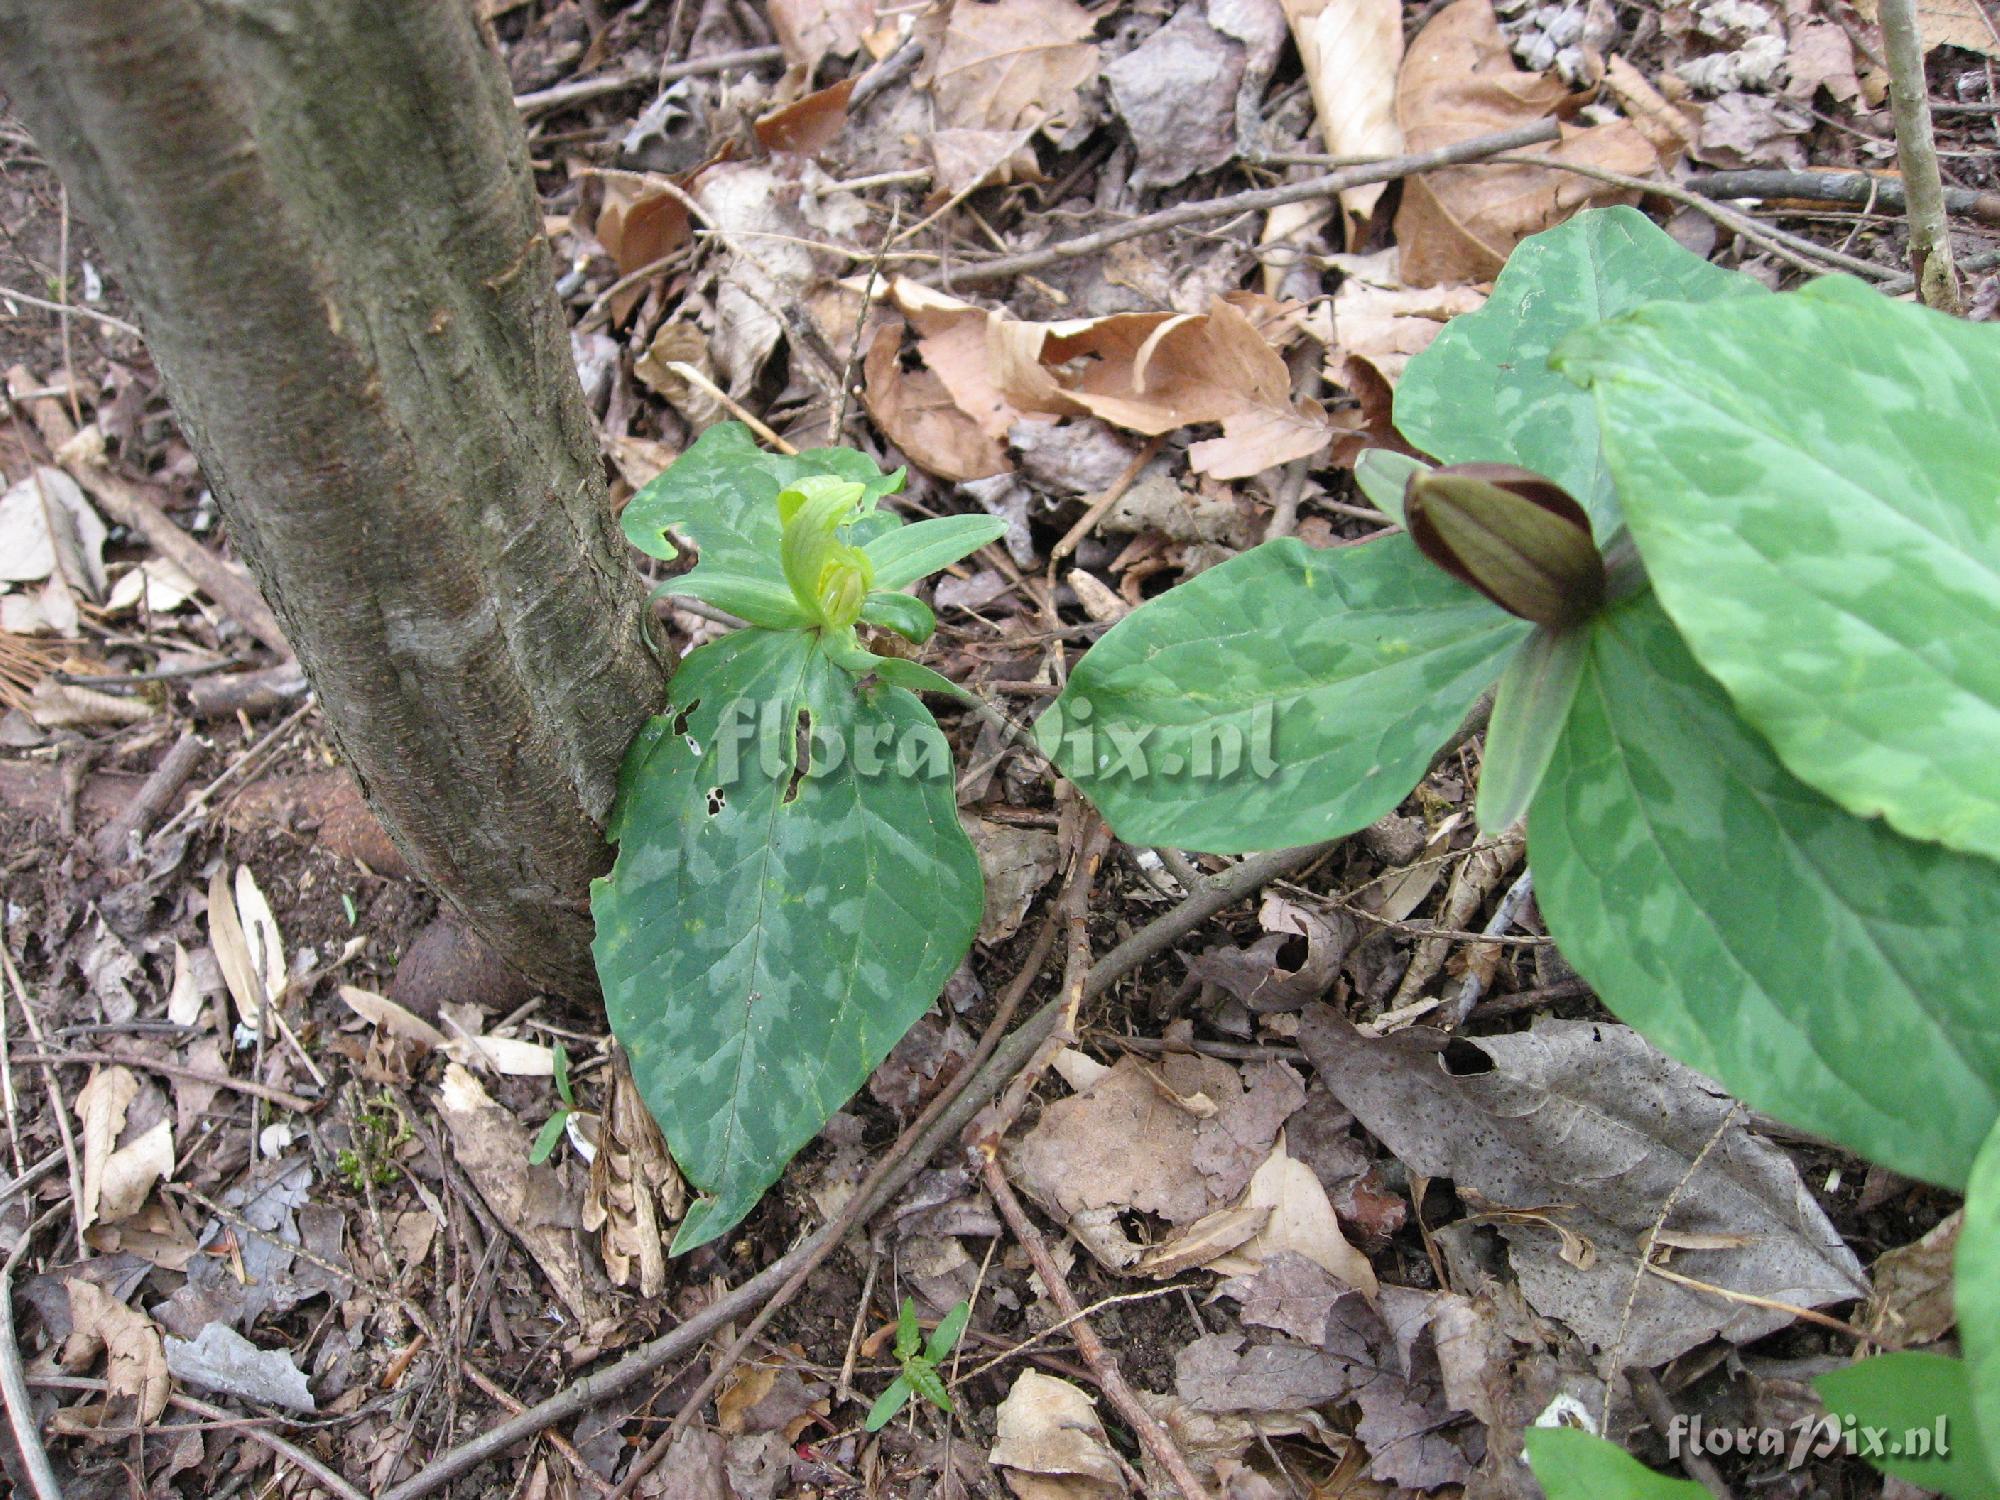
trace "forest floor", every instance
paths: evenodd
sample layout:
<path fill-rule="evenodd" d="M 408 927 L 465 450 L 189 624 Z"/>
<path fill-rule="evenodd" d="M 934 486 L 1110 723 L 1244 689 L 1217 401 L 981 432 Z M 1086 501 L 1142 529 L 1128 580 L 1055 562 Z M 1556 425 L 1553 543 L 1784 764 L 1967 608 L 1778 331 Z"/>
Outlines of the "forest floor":
<path fill-rule="evenodd" d="M 22 1374 L 66 1495 L 575 1497 L 612 1494 L 721 1361 L 724 1383 L 632 1492 L 678 1500 L 1172 1493 L 1104 1386 L 1108 1356 L 1216 1496 L 1534 1495 L 1519 1430 L 1565 1401 L 1662 1470 L 1673 1413 L 1794 1434 L 1820 1410 L 1808 1380 L 1874 1344 L 1946 1339 L 1956 1201 L 1730 1108 L 1618 1026 L 1542 934 L 1517 838 L 1480 838 L 1470 815 L 1480 739 L 1455 744 L 1399 812 L 1190 926 L 1172 914 L 1233 862 L 1114 845 L 1095 869 L 1044 761 L 943 707 L 990 896 L 980 941 L 939 1002 L 738 1231 L 677 1260 L 660 1253 L 685 1191 L 633 1099 L 599 1009 L 532 992 L 437 907 L 364 808 L 301 682 L 276 653 L 124 300 L 25 132 L 0 127 L 0 361 L 15 397 L 0 430 L 0 1129 L 0 1233 L 15 1324 L 0 1358 Z M 840 440 L 910 469 L 910 511 L 1001 514 L 1009 534 L 937 583 L 931 665 L 1028 718 L 1094 638 L 1141 601 L 1269 536 L 1338 547 L 1385 525 L 1352 488 L 1353 454 L 1396 439 L 1388 399 L 1404 365 L 1448 319 L 1479 306 L 1509 246 L 1589 205 L 1639 202 L 1688 249 L 1776 286 L 1796 284 L 1827 248 L 1901 277 L 1901 216 L 1823 199 L 1794 175 L 1717 222 L 1703 188 L 1713 172 L 1894 171 L 1876 28 L 1845 0 L 1421 5 L 1332 9 L 1310 0 L 996 0 L 930 9 L 863 0 L 485 1 L 519 95 L 583 380 L 620 504 L 720 415 L 750 416 L 802 447 Z M 990 320 L 1059 321 L 1107 368 L 1134 356 L 1099 320 L 1166 309 L 1200 319 L 1226 293 L 1255 310 L 1295 401 L 1321 402 L 1329 429 L 1313 451 L 1268 465 L 1134 400 L 1041 413 L 1013 403 L 985 361 Z M 723 1357 L 753 1309 L 723 1299 L 835 1216 L 970 1058 L 1011 986 L 1036 1007 L 1137 933 L 1159 939 L 1082 1009 L 1075 1038 L 1006 1119 L 1005 1198 L 956 1140 L 816 1269 L 738 1364 Z M 1936 0 L 1930 78 L 1947 184 L 1970 191 L 1954 221 L 1976 318 L 2000 304 L 2000 34 L 1978 0 Z M 1700 1162 L 1713 1146 L 1779 1184 L 1742 1229 L 1781 1288 L 1848 1278 L 1810 1310 L 1760 1308 L 1651 1275 L 1667 1210 L 1726 1212 Z M 1231 194 L 1552 118 L 1566 122 L 1553 158 L 1649 181 L 1645 194 L 1549 167 L 1466 165 L 1270 211 L 1231 212 Z M 927 1327 L 968 1299 L 972 1324 L 947 1368 L 955 1412 L 919 1400 L 869 1435 L 905 1298 Z M 1851 1458 L 1721 1457 L 1706 1478 L 1771 1500 L 1920 1494 Z M 1454 1171 L 1414 1173 L 1328 1082 L 1354 1064 L 1401 1081 Z M 638 1374 L 459 1471 L 446 1456 L 604 1370 Z M 1483 1079 L 1533 1037 L 1555 1086 L 1503 1130 Z M 1587 1123 L 1643 1077 L 1674 1106 L 1640 1150 Z M 1195 364 L 1154 374 L 1204 386 L 1214 418 L 1268 408 L 1271 394 Z M 102 505 L 102 476 L 192 542 L 175 557 Z M 1576 1196 L 1494 1216 L 1492 1184 L 1529 1170 Z M 558 1105 L 558 1046 L 579 1111 L 543 1165 L 529 1144 Z M 662 1357 L 647 1342 L 721 1303 L 722 1328 Z M 662 605 L 678 649 L 718 633 L 703 613 Z M 1147 235 L 1145 214 L 1212 204 L 1196 226 Z M 1339 1068 L 1326 1008 L 1364 1027 Z M 1064 247 L 1111 225 L 1134 233 L 1085 255 Z M 1727 1281 L 1727 1247 L 1681 1251 Z M 1469 1006 L 1451 1050 L 1427 1023 Z M 1105 1353 L 1060 1308 L 1074 1299 Z"/>

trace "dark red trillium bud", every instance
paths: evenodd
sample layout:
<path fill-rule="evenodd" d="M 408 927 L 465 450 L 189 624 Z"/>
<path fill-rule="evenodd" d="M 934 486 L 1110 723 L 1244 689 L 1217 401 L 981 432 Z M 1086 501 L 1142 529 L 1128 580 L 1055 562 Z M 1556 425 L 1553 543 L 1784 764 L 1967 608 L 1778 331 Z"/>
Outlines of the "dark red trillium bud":
<path fill-rule="evenodd" d="M 1413 541 L 1431 562 L 1473 587 L 1511 614 L 1558 629 L 1586 618 L 1604 602 L 1607 575 L 1585 511 L 1561 486 L 1533 471 L 1505 464 L 1470 463 L 1417 472 L 1410 477 L 1405 490 L 1405 520 Z"/>

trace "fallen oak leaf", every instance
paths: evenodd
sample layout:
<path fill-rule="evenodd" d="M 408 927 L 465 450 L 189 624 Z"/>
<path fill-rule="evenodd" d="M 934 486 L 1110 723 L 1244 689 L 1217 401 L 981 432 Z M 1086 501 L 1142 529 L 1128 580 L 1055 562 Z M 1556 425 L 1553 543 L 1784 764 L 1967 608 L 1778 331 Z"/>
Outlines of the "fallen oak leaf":
<path fill-rule="evenodd" d="M 133 1425 L 146 1426 L 156 1421 L 165 1409 L 171 1385 L 160 1331 L 145 1315 L 116 1300 L 95 1283 L 80 1275 L 67 1283 L 72 1330 L 62 1352 L 63 1363 L 70 1369 L 87 1368 L 100 1351 L 107 1356 L 105 1381 L 112 1408 L 129 1401 Z M 80 1424 L 86 1430 L 101 1423 L 90 1421 Z"/>

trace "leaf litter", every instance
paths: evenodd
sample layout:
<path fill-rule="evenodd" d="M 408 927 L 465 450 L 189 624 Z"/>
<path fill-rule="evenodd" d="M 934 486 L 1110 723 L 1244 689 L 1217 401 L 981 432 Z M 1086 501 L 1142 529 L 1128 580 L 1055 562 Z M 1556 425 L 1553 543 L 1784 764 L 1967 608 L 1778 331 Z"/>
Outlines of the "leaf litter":
<path fill-rule="evenodd" d="M 689 57 L 777 46 L 784 60 L 696 73 L 655 92 L 668 7 L 487 6 L 521 92 L 625 70 L 645 82 L 532 116 L 535 153 L 586 389 L 622 497 L 730 409 L 698 376 L 803 447 L 841 435 L 913 470 L 912 513 L 993 508 L 1015 529 L 932 590 L 946 668 L 1022 719 L 1063 676 L 1063 649 L 1174 582 L 1285 529 L 1320 547 L 1368 534 L 1346 469 L 1363 443 L 1394 442 L 1387 393 L 1446 320 L 1478 308 L 1500 259 L 1522 235 L 1629 190 L 1538 167 L 1466 167 L 1136 239 L 998 280 L 979 261 L 1375 156 L 1555 117 L 1563 137 L 1537 154 L 1661 181 L 1701 166 L 1880 170 L 1891 154 L 1869 19 L 1815 3 L 1667 5 L 1654 22 L 1592 6 L 1222 0 L 1177 7 L 982 0 L 917 11 L 849 0 L 674 8 Z M 29 1369 L 90 1379 L 46 1431 L 62 1464 L 97 1477 L 134 1416 L 159 1435 L 130 1460 L 160 1492 L 206 1493 L 220 1464 L 268 1478 L 282 1457 L 178 1421 L 169 1392 L 315 1417 L 292 1436 L 357 1484 L 395 1483 L 503 1409 L 479 1378 L 536 1401 L 754 1271 L 830 1210 L 964 1061 L 1062 877 L 1056 806 L 1030 757 L 953 723 L 989 879 L 982 943 L 941 1002 L 737 1239 L 687 1266 L 664 1257 L 686 1190 L 593 1013 L 515 989 L 447 943 L 311 718 L 122 874 L 77 864 L 68 844 L 121 809 L 191 715 L 208 738 L 196 786 L 241 762 L 300 699 L 207 717 L 190 679 L 140 694 L 88 679 L 160 666 L 238 675 L 278 666 L 186 563 L 104 523 L 68 458 L 94 450 L 152 477 L 215 564 L 232 567 L 141 345 L 75 321 L 81 448 L 1 449 L 7 845 L 45 856 L 11 870 L 4 941 L 10 980 L 10 1045 L 111 1060 L 11 1067 L 8 1174 L 43 1173 L 0 1210 L 10 1241 L 47 1209 L 19 1304 Z M 1080 1032 L 1001 1149 L 1037 1217 L 1084 1249 L 1059 1263 L 1151 1411 L 1218 1494 L 1260 1497 L 1345 1474 L 1353 1492 L 1524 1494 L 1518 1432 L 1557 1400 L 1613 1413 L 1617 1436 L 1651 1450 L 1614 1366 L 1661 1367 L 1676 1398 L 1807 1415 L 1785 1361 L 1848 1352 L 1796 1310 L 1857 1305 L 1856 1322 L 1919 1345 L 1949 1336 L 1950 1202 L 1906 1183 L 1864 1199 L 1858 1173 L 1812 1145 L 1766 1139 L 1726 1100 L 1605 1021 L 1550 949 L 1491 949 L 1423 930 L 1476 928 L 1499 894 L 1474 880 L 1467 768 L 1443 765 L 1403 809 L 1414 845 L 1370 829 L 1299 885 L 1206 927 L 1082 1014 Z M 1037 1496 L 1127 1493 L 1136 1452 L 969 1169 L 946 1152 L 821 1280 L 639 1492 L 726 1497 L 990 1488 Z M 865 1444 L 852 1429 L 881 1382 L 867 1338 L 908 1290 L 932 1319 L 974 1302 L 957 1426 L 925 1409 Z M 678 1402 L 624 1397 L 512 1457 L 505 1480 L 539 1496 L 598 1491 Z M 1986 18 L 1946 0 L 1922 8 L 1943 98 L 1991 104 Z M 1118 855 L 1092 903 L 1090 943 L 1101 954 L 1180 891 L 1180 872 Z M 1476 969 L 1496 1004 L 1459 1040 L 1339 1029 L 1436 996 Z M 1776 281 L 1762 250 L 1681 211 L 1669 227 L 1703 252 Z M 1851 214 L 1798 227 L 1889 263 L 1887 220 Z M 547 1163 L 528 1164 L 528 1143 L 557 1106 L 555 1043 L 564 1042 L 577 1102 Z M 51 385 L 63 357 L 10 322 L 8 351 Z M 101 606 L 143 647 L 79 633 Z M 1526 991 L 1550 995 L 1529 1030 L 1505 1006 Z M 676 610 L 676 650 L 717 628 Z M 1052 544 L 1094 513 L 1052 573 Z"/>

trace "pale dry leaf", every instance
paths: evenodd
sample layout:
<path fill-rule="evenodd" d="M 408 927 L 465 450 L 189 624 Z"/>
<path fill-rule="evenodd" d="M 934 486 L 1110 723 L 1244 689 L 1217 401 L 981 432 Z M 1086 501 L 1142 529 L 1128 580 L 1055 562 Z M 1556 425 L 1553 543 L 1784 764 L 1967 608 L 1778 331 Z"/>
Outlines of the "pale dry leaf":
<path fill-rule="evenodd" d="M 600 1292 L 583 1254 L 573 1206 L 565 1200 L 551 1166 L 534 1167 L 529 1163 L 530 1131 L 515 1115 L 492 1100 L 472 1073 L 455 1061 L 447 1066 L 443 1083 L 436 1096 L 440 1113 L 451 1135 L 455 1157 L 493 1214 L 518 1237 L 548 1278 L 563 1303 L 591 1330 L 607 1331 L 614 1327 L 612 1307 Z"/>
<path fill-rule="evenodd" d="M 122 697 L 71 684 L 60 683 L 51 675 L 37 682 L 25 705 L 28 716 L 43 729 L 91 728 L 141 723 L 155 716 L 158 710 L 152 702 L 138 697 Z"/>
<path fill-rule="evenodd" d="M 877 22 L 877 0 L 771 0 L 766 11 L 788 65 L 811 73 L 826 56 L 853 57 Z"/>
<path fill-rule="evenodd" d="M 444 1042 L 441 1050 L 455 1062 L 482 1071 L 489 1071 L 505 1076 L 528 1077 L 552 1077 L 554 1073 L 554 1053 L 552 1047 L 515 1038 L 471 1033 L 461 1029 L 459 1034 Z"/>
<path fill-rule="evenodd" d="M 62 469 L 42 465 L 0 495 L 0 582 L 37 582 L 55 575 L 91 600 L 101 600 L 109 587 L 102 556 L 108 530 L 74 479 Z"/>
<path fill-rule="evenodd" d="M 239 865 L 234 878 L 234 902 L 246 947 L 261 980 L 264 996 L 275 1002 L 280 999 L 287 985 L 287 963 L 281 934 L 271 907 L 248 865 Z"/>
<path fill-rule="evenodd" d="M 129 1218 L 139 1210 L 156 1184 L 172 1174 L 176 1159 L 171 1121 L 162 1118 L 125 1146 L 112 1152 L 102 1164 L 95 1218 L 98 1223 L 116 1223 Z"/>
<path fill-rule="evenodd" d="M 1253 1176 L 1243 1205 L 1252 1211 L 1264 1210 L 1267 1220 L 1248 1241 L 1211 1261 L 1208 1268 L 1225 1277 L 1252 1274 L 1272 1256 L 1287 1252 L 1298 1254 L 1323 1268 L 1340 1282 L 1373 1297 L 1379 1284 L 1368 1259 L 1345 1239 L 1323 1185 L 1309 1166 L 1290 1157 L 1281 1143 Z"/>
<path fill-rule="evenodd" d="M 191 1342 L 168 1335 L 163 1342 L 167 1369 L 178 1380 L 201 1389 L 264 1404 L 312 1414 L 317 1408 L 304 1374 L 283 1349 L 263 1349 L 226 1324 L 211 1321 Z"/>
<path fill-rule="evenodd" d="M 1316 110 L 1324 151 L 1337 157 L 1396 156 L 1404 152 L 1404 134 L 1396 112 L 1396 83 L 1404 54 L 1402 8 L 1396 0 L 1284 0 L 1284 6 L 1304 67 Z M 1348 244 L 1352 243 L 1386 189 L 1386 184 L 1367 184 L 1340 194 Z"/>
<path fill-rule="evenodd" d="M 167 1019 L 177 1025 L 191 1027 L 199 1021 L 202 1009 L 202 995 L 194 977 L 193 968 L 187 949 L 177 940 L 174 944 L 174 968 L 167 1001 Z"/>
<path fill-rule="evenodd" d="M 967 814 L 960 817 L 977 853 L 985 883 L 986 898 L 978 940 L 988 946 L 1005 941 L 1021 928 L 1034 898 L 1055 874 L 1059 847 L 1057 837 L 1048 830 L 991 822 Z"/>
<path fill-rule="evenodd" d="M 79 1276 L 67 1282 L 72 1331 L 63 1351 L 63 1362 L 72 1369 L 85 1367 L 101 1351 L 108 1357 L 104 1379 L 115 1406 L 130 1405 L 125 1419 L 142 1426 L 154 1423 L 164 1411 L 171 1386 L 159 1329 L 143 1314 L 118 1301 L 89 1279 Z"/>
<path fill-rule="evenodd" d="M 641 382 L 661 396 L 699 430 L 712 424 L 724 414 L 723 404 L 670 366 L 681 363 L 712 380 L 715 373 L 707 339 L 691 322 L 672 319 L 659 326 L 645 351 L 634 362 L 633 373 Z"/>
<path fill-rule="evenodd" d="M 1044 181 L 1036 156 L 1029 143 L 1034 132 L 1030 129 L 1010 130 L 946 129 L 933 132 L 924 140 L 933 160 L 933 201 L 938 204 L 977 188 Z"/>
<path fill-rule="evenodd" d="M 1412 358 L 1427 348 L 1448 320 L 1482 306 L 1486 296 L 1473 286 L 1454 285 L 1386 290 L 1349 277 L 1334 295 L 1333 307 L 1338 351 L 1343 358 L 1364 360 L 1393 387 Z M 1328 377 L 1339 380 L 1338 364 L 1329 364 Z"/>
<path fill-rule="evenodd" d="M 1981 0 L 1916 0 L 1918 26 L 1926 51 L 1942 46 L 1953 46 L 1980 53 L 1988 57 L 2000 58 L 2000 31 L 1993 20 L 1981 7 Z M 1879 25 L 1879 8 L 1876 0 L 1855 0 L 1855 9 L 1872 25 Z"/>
<path fill-rule="evenodd" d="M 598 1122 L 596 1153 L 592 1159 L 582 1215 L 583 1227 L 598 1234 L 600 1251 L 612 1281 L 649 1297 L 660 1295 L 666 1279 L 666 1240 L 671 1227 L 684 1215 L 687 1199 L 686 1186 L 657 1126 L 641 1100 L 622 1054 L 618 1054 L 608 1075 L 605 1112 Z"/>
<path fill-rule="evenodd" d="M 154 614 L 170 613 L 185 606 L 199 590 L 194 580 L 170 560 L 161 557 L 147 559 L 122 573 L 112 585 L 103 605 L 107 613 L 118 614 L 135 609 L 143 602 L 147 612 Z"/>
<path fill-rule="evenodd" d="M 1321 451 L 1335 433 L 1319 403 L 1292 399 L 1290 372 L 1268 333 L 1283 338 L 1291 332 L 1290 310 L 1265 298 L 1237 294 L 1215 300 L 1204 314 L 1119 314 L 1097 319 L 1031 325 L 997 318 L 989 326 L 989 353 L 1002 393 L 1020 409 L 1060 415 L 1086 414 L 1150 437 L 1196 423 L 1220 423 L 1224 435 L 1191 446 L 1192 467 L 1219 479 L 1238 478 Z"/>
<path fill-rule="evenodd" d="M 890 283 L 890 298 L 918 335 L 918 352 L 957 404 L 986 436 L 997 442 L 1005 441 L 1024 416 L 1001 392 L 995 366 L 988 352 L 988 328 L 995 316 L 986 309 L 939 292 L 900 276 Z"/>
<path fill-rule="evenodd" d="M 1956 1321 L 1952 1292 L 1955 1255 L 1964 1213 L 1960 1208 L 1914 1242 L 1891 1249 L 1878 1258 L 1873 1267 L 1874 1291 L 1863 1324 L 1897 1347 L 1916 1347 L 1936 1341 L 1952 1328 Z"/>
<path fill-rule="evenodd" d="M 1821 87 L 1837 102 L 1853 104 L 1861 98 L 1861 85 L 1856 71 L 1854 46 L 1844 27 L 1825 21 L 1794 22 L 1788 27 L 1785 93 L 1808 104 Z"/>
<path fill-rule="evenodd" d="M 1123 1476 L 1089 1395 L 1073 1384 L 1031 1369 L 1022 1371 L 994 1414 L 996 1438 L 988 1457 L 994 1466 L 1026 1475 L 1083 1480 L 1111 1495 L 1123 1494 Z M 1075 1488 L 1067 1492 L 1080 1497 L 1094 1493 L 1092 1488 Z"/>
<path fill-rule="evenodd" d="M 137 1076 L 127 1068 L 116 1066 L 97 1070 L 78 1093 L 73 1108 L 82 1125 L 82 1172 L 80 1212 L 81 1226 L 86 1230 L 99 1219 L 106 1166 L 116 1148 L 116 1142 L 124 1127 L 127 1111 L 140 1090 Z"/>
<path fill-rule="evenodd" d="M 1068 0 L 958 0 L 946 16 L 941 45 L 926 58 L 917 80 L 934 95 L 939 124 L 951 129 L 1012 130 L 1071 123 L 1081 108 L 1079 92 L 1096 79 L 1099 49 L 1089 39 L 1096 23 L 1088 11 Z"/>
<path fill-rule="evenodd" d="M 1621 56 L 1615 55 L 1607 60 L 1604 81 L 1604 90 L 1664 159 L 1686 153 L 1697 136 L 1697 125 L 1688 113 L 1662 96 L 1635 66 Z"/>
<path fill-rule="evenodd" d="M 1131 607 L 1113 590 L 1094 575 L 1082 569 L 1072 569 L 1066 579 L 1088 616 L 1094 621 L 1101 623 L 1114 623 L 1129 613 Z"/>
<path fill-rule="evenodd" d="M 1413 177 L 1406 183 L 1395 226 L 1403 278 L 1408 285 L 1491 281 L 1517 242 L 1591 204 L 1629 201 L 1633 195 L 1578 175 L 1540 167 L 1478 165 L 1450 168 Z M 1397 114 L 1410 152 L 1421 152 L 1542 120 L 1567 99 L 1567 88 L 1556 76 L 1520 71 L 1488 0 L 1455 0 L 1429 21 L 1412 43 L 1397 82 Z M 1630 120 L 1566 129 L 1561 142 L 1541 149 L 1540 154 L 1632 175 L 1650 174 L 1662 163 L 1657 150 Z"/>
<path fill-rule="evenodd" d="M 357 1015 L 385 1033 L 428 1049 L 444 1048 L 448 1043 L 445 1034 L 405 1007 L 381 994 L 355 986 L 342 984 L 338 988 L 339 997 Z"/>

